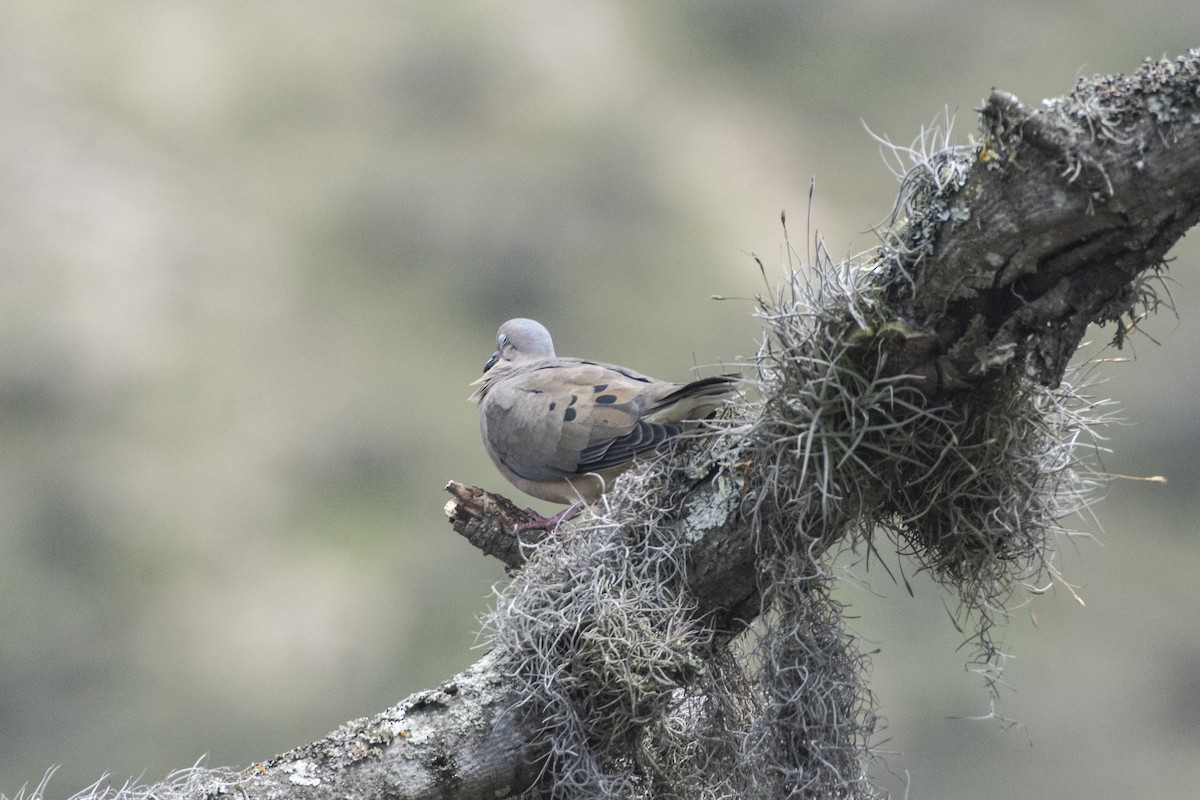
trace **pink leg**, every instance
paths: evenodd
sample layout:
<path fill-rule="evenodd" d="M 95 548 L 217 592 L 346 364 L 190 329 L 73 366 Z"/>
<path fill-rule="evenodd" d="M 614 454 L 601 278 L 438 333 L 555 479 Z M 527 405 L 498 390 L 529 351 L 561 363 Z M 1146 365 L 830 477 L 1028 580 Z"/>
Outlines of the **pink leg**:
<path fill-rule="evenodd" d="M 517 535 L 527 530 L 536 529 L 542 529 L 553 533 L 562 522 L 572 519 L 582 511 L 583 504 L 577 503 L 550 517 L 544 517 L 529 507 L 524 511 L 531 516 L 531 520 L 516 525 L 511 533 Z"/>

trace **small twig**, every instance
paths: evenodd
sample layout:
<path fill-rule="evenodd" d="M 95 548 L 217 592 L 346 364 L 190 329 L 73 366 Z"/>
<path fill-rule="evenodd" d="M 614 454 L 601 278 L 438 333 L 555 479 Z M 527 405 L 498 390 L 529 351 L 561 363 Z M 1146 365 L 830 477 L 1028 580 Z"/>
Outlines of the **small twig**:
<path fill-rule="evenodd" d="M 525 549 L 541 541 L 548 534 L 545 529 L 527 528 L 514 535 L 513 531 L 534 518 L 504 496 L 490 493 L 480 488 L 450 481 L 445 488 L 454 497 L 444 506 L 444 511 L 455 531 L 464 537 L 485 555 L 497 558 L 511 571 L 520 568 L 526 561 Z"/>

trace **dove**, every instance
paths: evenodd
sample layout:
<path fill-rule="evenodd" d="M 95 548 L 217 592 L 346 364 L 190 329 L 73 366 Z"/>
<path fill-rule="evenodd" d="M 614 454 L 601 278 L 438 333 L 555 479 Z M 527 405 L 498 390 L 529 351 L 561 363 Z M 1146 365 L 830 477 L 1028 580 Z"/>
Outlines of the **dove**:
<path fill-rule="evenodd" d="M 483 376 L 470 384 L 477 387 L 469 399 L 479 405 L 482 437 L 488 454 L 503 475 L 520 490 L 538 499 L 565 504 L 592 503 L 605 491 L 615 477 L 630 466 L 636 457 L 653 450 L 689 427 L 687 421 L 708 418 L 734 390 L 737 375 L 722 375 L 684 383 L 663 382 L 616 365 L 556 355 L 549 331 L 534 319 L 510 319 L 498 329 L 496 351 L 485 364 Z"/>

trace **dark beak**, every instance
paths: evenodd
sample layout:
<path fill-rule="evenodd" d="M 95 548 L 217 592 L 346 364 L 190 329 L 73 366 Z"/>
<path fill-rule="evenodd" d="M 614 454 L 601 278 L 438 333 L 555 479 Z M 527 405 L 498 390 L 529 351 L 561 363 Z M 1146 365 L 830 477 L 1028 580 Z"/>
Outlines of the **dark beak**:
<path fill-rule="evenodd" d="M 497 351 L 487 360 L 484 366 L 483 371 L 485 373 L 491 369 L 498 361 L 500 357 L 500 353 Z"/>

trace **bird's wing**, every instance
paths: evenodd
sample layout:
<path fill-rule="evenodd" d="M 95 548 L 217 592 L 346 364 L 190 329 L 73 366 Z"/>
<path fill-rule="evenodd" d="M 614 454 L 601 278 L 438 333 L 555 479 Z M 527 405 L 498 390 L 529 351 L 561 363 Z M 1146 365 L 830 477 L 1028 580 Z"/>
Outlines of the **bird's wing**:
<path fill-rule="evenodd" d="M 658 424 L 643 419 L 647 404 L 676 388 L 623 368 L 576 359 L 554 358 L 517 366 L 488 386 L 481 406 L 485 441 L 492 455 L 516 474 L 531 481 L 551 481 L 624 464 L 679 431 L 678 426 Z"/>

